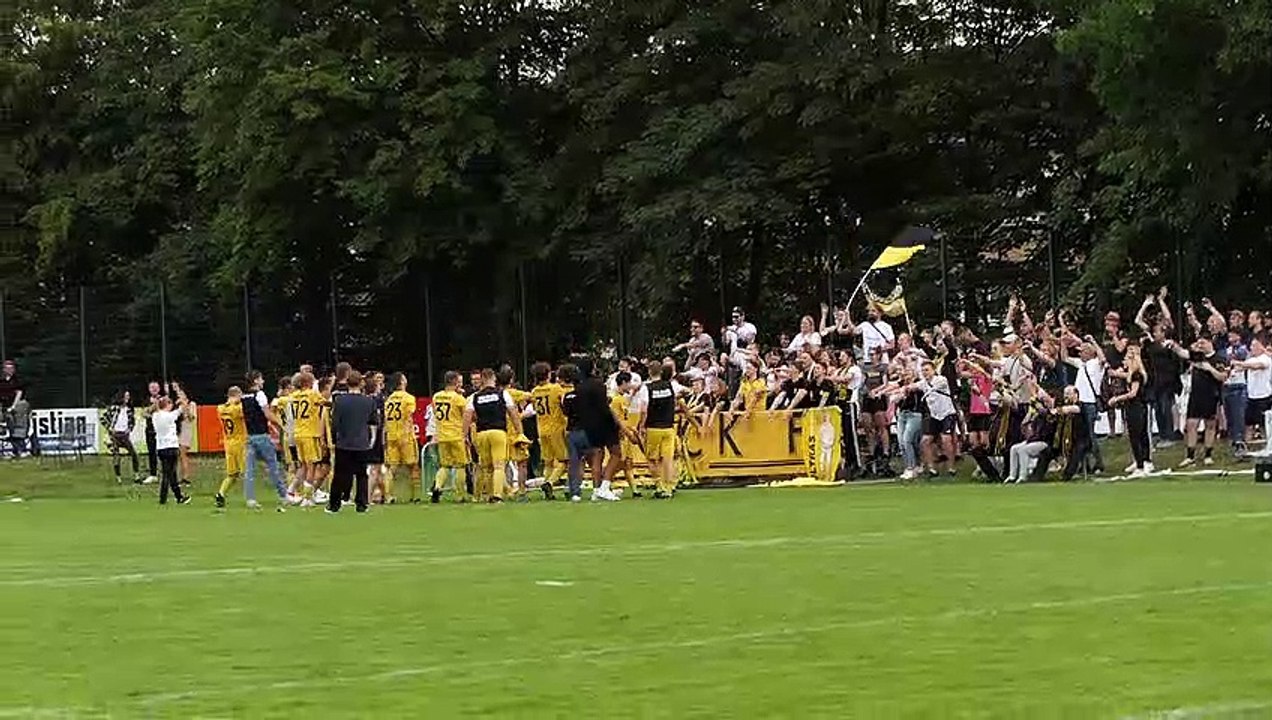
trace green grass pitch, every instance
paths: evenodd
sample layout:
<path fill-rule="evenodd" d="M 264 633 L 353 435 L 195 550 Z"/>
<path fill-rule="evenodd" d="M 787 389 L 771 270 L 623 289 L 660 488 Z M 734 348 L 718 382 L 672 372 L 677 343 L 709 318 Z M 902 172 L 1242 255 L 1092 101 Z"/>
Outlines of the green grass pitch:
<path fill-rule="evenodd" d="M 0 503 L 0 717 L 750 717 L 1089 718 L 1268 717 L 1272 707 L 1272 488 L 1253 484 L 1248 474 L 1232 478 L 1003 487 L 963 484 L 685 492 L 669 503 L 632 499 L 606 506 L 551 504 L 377 508 L 365 516 L 313 512 L 215 512 L 203 483 L 195 505 L 159 508 L 151 495 L 124 500 L 101 465 L 0 465 L 0 497 L 21 492 L 27 501 Z M 209 484 L 216 464 L 200 465 Z"/>

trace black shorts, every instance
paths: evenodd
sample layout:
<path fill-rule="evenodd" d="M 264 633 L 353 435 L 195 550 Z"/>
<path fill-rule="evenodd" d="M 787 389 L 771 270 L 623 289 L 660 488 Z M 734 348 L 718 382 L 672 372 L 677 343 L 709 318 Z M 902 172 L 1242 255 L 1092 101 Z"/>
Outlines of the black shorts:
<path fill-rule="evenodd" d="M 384 464 L 384 447 L 382 443 L 377 441 L 370 450 L 367 451 L 366 456 L 366 460 L 368 464 Z"/>
<path fill-rule="evenodd" d="M 1214 420 L 1217 415 L 1220 399 L 1214 396 L 1199 396 L 1194 394 L 1189 397 L 1187 408 L 1186 418 L 1190 420 Z"/>
<path fill-rule="evenodd" d="M 939 420 L 929 416 L 924 418 L 924 434 L 928 436 L 951 435 L 955 433 L 956 427 L 957 415 L 951 415 Z"/>
<path fill-rule="evenodd" d="M 862 412 L 866 414 L 872 414 L 886 412 L 888 408 L 888 399 L 881 397 L 871 397 L 867 396 L 862 399 L 861 408 Z"/>
<path fill-rule="evenodd" d="M 992 426 L 993 414 L 970 414 L 967 416 L 968 432 L 988 432 Z"/>
<path fill-rule="evenodd" d="M 594 449 L 608 448 L 612 448 L 620 444 L 620 436 L 617 428 L 611 427 L 600 428 L 584 433 L 587 435 L 589 446 Z"/>
<path fill-rule="evenodd" d="M 1245 425 L 1249 427 L 1263 427 L 1265 420 L 1265 413 L 1272 408 L 1272 397 L 1267 398 L 1249 399 L 1247 406 L 1245 420 Z"/>
<path fill-rule="evenodd" d="M 300 464 L 298 453 L 297 449 L 295 445 L 289 445 L 288 448 L 288 455 L 290 458 L 292 464 L 296 465 Z"/>

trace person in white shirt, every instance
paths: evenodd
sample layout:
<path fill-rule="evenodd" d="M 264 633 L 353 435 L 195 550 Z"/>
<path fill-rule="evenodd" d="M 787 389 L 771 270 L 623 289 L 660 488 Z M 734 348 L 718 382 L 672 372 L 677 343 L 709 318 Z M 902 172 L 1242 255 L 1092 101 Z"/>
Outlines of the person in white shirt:
<path fill-rule="evenodd" d="M 934 363 L 926 360 L 922 365 L 922 379 L 913 386 L 923 391 L 923 399 L 927 406 L 928 415 L 925 420 L 924 434 L 929 440 L 927 446 L 929 475 L 935 476 L 938 472 L 937 463 L 938 455 L 944 455 L 948 471 L 951 475 L 955 473 L 955 460 L 956 456 L 954 438 L 958 417 L 948 380 L 936 372 Z"/>
<path fill-rule="evenodd" d="M 1080 359 L 1069 357 L 1064 358 L 1066 363 L 1078 369 L 1077 375 L 1074 385 L 1077 391 L 1080 406 L 1091 434 L 1091 446 L 1089 450 L 1088 460 L 1093 466 L 1090 472 L 1099 473 L 1104 472 L 1104 464 L 1098 439 L 1095 435 L 1095 425 L 1099 412 L 1099 405 L 1105 368 L 1105 361 L 1101 347 L 1089 334 L 1084 338 L 1079 350 Z"/>
<path fill-rule="evenodd" d="M 139 470 L 139 458 L 134 446 L 131 436 L 135 423 L 135 415 L 131 406 L 131 393 L 125 389 L 116 398 L 114 402 L 103 414 L 102 420 L 108 434 L 108 447 L 112 456 L 114 472 L 117 482 L 121 482 L 121 452 L 127 453 L 131 458 L 133 473 L 133 483 L 142 484 L 143 480 Z"/>
<path fill-rule="evenodd" d="M 791 341 L 785 350 L 789 354 L 797 354 L 801 352 L 813 353 L 821 347 L 822 341 L 821 335 L 817 331 L 812 317 L 806 315 L 801 318 L 800 325 L 800 331 Z"/>
<path fill-rule="evenodd" d="M 1262 427 L 1272 431 L 1272 355 L 1269 355 L 1267 346 L 1257 337 L 1250 341 L 1248 358 L 1243 361 L 1234 361 L 1231 365 L 1245 369 L 1248 400 L 1244 421 L 1246 439 L 1247 443 L 1252 439 L 1255 428 Z M 1272 449 L 1272 438 L 1268 438 L 1264 453 Z"/>
<path fill-rule="evenodd" d="M 723 335 L 729 349 L 731 363 L 739 369 L 744 369 L 746 360 L 745 353 L 739 352 L 753 346 L 758 335 L 755 325 L 747 321 L 743 309 L 735 306 L 732 310 L 732 324 L 723 329 Z"/>
<path fill-rule="evenodd" d="M 883 359 L 886 363 L 895 343 L 895 334 L 892 327 L 882 319 L 882 315 L 878 307 L 872 304 L 867 307 L 867 316 L 865 321 L 859 324 L 853 325 L 849 317 L 848 324 L 853 327 L 853 332 L 861 337 L 863 358 L 871 358 L 875 347 L 883 348 Z"/>
<path fill-rule="evenodd" d="M 186 504 L 190 502 L 190 497 L 183 494 L 177 476 L 177 466 L 179 458 L 179 439 L 178 422 L 185 409 L 185 401 L 181 400 L 175 409 L 171 400 L 166 396 L 161 396 L 158 400 L 157 407 L 151 417 L 155 431 L 155 445 L 161 466 L 161 482 L 159 504 L 166 504 L 169 490 L 173 491 L 177 504 Z"/>

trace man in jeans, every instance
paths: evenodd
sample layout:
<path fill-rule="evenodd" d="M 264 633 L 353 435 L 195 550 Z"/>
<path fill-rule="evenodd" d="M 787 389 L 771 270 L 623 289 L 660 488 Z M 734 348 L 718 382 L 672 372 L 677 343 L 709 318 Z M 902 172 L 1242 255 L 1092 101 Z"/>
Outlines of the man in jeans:
<path fill-rule="evenodd" d="M 1085 426 L 1088 430 L 1090 442 L 1088 466 L 1091 472 L 1100 473 L 1104 471 L 1104 464 L 1099 444 L 1094 432 L 1095 423 L 1099 414 L 1099 402 L 1104 372 L 1104 361 L 1102 349 L 1088 334 L 1080 348 L 1080 360 L 1066 357 L 1066 362 L 1078 369 L 1075 386 Z"/>
<path fill-rule="evenodd" d="M 1151 330 L 1152 340 L 1143 345 L 1142 352 L 1149 378 L 1146 398 L 1154 409 L 1158 432 L 1158 448 L 1170 447 L 1182 438 L 1175 422 L 1174 406 L 1176 397 L 1182 389 L 1180 363 L 1174 350 L 1174 341 L 1168 338 L 1166 324 L 1158 322 Z"/>
<path fill-rule="evenodd" d="M 278 462 L 277 454 L 269 432 L 270 424 L 282 431 L 282 422 L 273 411 L 263 390 L 263 376 L 259 371 L 254 370 L 247 372 L 246 379 L 249 390 L 241 397 L 245 425 L 248 435 L 246 450 L 245 493 L 248 508 L 259 509 L 261 505 L 256 501 L 254 484 L 257 459 L 264 461 L 279 498 L 278 512 L 283 512 L 286 504 L 297 504 L 299 499 L 292 500 L 288 497 Z"/>
<path fill-rule="evenodd" d="M 1247 373 L 1241 364 L 1249 358 L 1249 351 L 1239 330 L 1230 327 L 1227 336 L 1227 343 L 1219 355 L 1232 369 L 1222 388 L 1222 402 L 1227 428 L 1227 435 L 1235 457 L 1241 457 L 1246 453 L 1245 432 L 1245 421 L 1248 402 L 1247 385 Z M 1238 311 L 1234 311 L 1233 319 L 1240 317 Z"/>

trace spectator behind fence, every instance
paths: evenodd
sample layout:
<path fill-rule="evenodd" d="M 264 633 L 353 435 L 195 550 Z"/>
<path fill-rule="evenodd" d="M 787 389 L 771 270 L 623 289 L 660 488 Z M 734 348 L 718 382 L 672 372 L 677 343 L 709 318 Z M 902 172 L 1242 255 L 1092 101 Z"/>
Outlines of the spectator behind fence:
<path fill-rule="evenodd" d="M 692 365 L 697 360 L 698 356 L 704 353 L 710 354 L 714 352 L 715 347 L 714 340 L 710 335 L 704 332 L 703 325 L 699 320 L 692 320 L 689 329 L 689 339 L 673 348 L 673 354 L 688 350 L 688 364 Z"/>
<path fill-rule="evenodd" d="M 20 397 L 4 412 L 7 423 L 9 441 L 13 458 L 24 457 L 30 454 L 31 450 L 30 443 L 31 409 L 29 402 L 24 397 Z"/>
<path fill-rule="evenodd" d="M 881 311 L 877 305 L 871 304 L 867 308 L 866 320 L 859 324 L 853 324 L 850 315 L 847 319 L 847 324 L 852 327 L 854 332 L 861 337 L 862 349 L 862 357 L 867 360 L 873 357 L 874 350 L 879 347 L 883 353 L 882 358 L 886 362 L 895 342 L 895 334 L 890 324 L 883 320 Z"/>
<path fill-rule="evenodd" d="M 820 348 L 822 343 L 821 335 L 817 331 L 812 317 L 806 315 L 801 318 L 799 331 L 786 347 L 786 353 L 791 354 L 797 354 L 803 352 L 814 352 Z"/>
<path fill-rule="evenodd" d="M 25 386 L 17 372 L 16 362 L 10 359 L 4 361 L 0 376 L 0 410 L 13 409 L 15 402 L 23 398 L 26 391 Z"/>
<path fill-rule="evenodd" d="M 135 424 L 135 414 L 131 406 L 131 394 L 127 389 L 117 394 L 111 405 L 107 407 L 101 418 L 101 423 L 107 434 L 107 446 L 112 457 L 114 472 L 117 482 L 121 482 L 121 452 L 126 452 L 131 458 L 133 474 L 133 483 L 143 483 L 139 470 L 139 459 L 131 437 Z"/>

